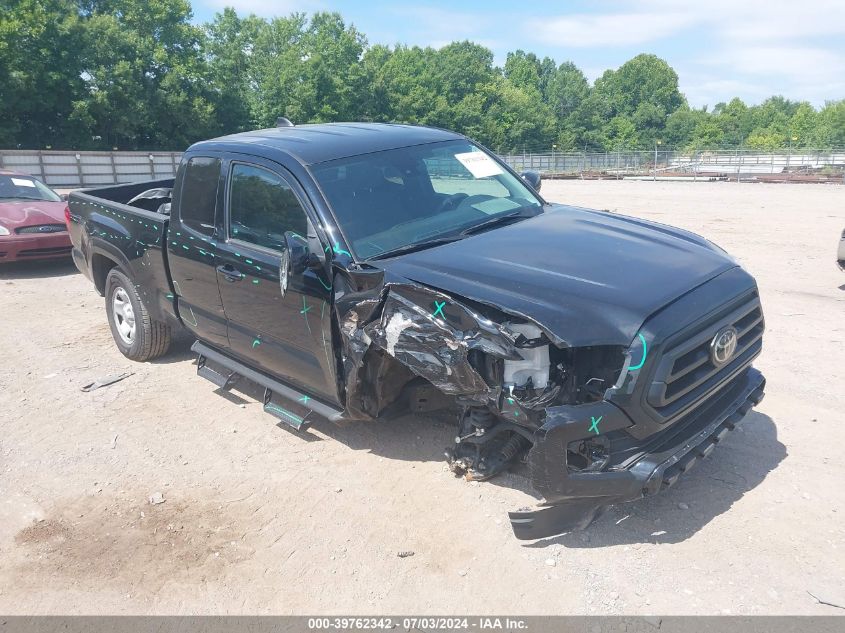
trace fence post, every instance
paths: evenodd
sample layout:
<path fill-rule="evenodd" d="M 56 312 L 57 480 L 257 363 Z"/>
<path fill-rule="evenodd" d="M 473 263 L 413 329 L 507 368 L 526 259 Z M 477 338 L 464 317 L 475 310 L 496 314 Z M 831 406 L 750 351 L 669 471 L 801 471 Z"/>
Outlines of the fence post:
<path fill-rule="evenodd" d="M 114 152 L 109 154 L 110 163 L 112 172 L 113 180 L 112 184 L 118 184 L 118 176 L 116 168 L 115 160 L 115 156 Z"/>
<path fill-rule="evenodd" d="M 80 187 L 84 187 L 84 177 L 82 167 L 82 157 L 80 153 L 76 151 L 75 156 L 77 169 L 78 179 L 78 183 Z"/>

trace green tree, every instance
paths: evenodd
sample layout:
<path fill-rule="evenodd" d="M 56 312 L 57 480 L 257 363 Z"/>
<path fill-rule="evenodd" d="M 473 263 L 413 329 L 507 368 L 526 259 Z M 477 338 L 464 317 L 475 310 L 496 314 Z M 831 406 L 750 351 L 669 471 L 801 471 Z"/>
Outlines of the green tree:
<path fill-rule="evenodd" d="M 632 120 L 637 128 L 640 146 L 648 147 L 661 135 L 669 115 L 686 103 L 678 88 L 678 78 L 676 72 L 663 60 L 651 54 L 641 54 L 626 62 L 616 71 L 608 70 L 596 81 L 589 98 L 585 103 L 596 112 L 601 121 L 608 123 L 620 114 Z"/>
<path fill-rule="evenodd" d="M 69 119 L 101 146 L 140 149 L 166 146 L 181 147 L 217 131 L 214 108 L 206 84 L 206 64 L 200 52 L 204 43 L 202 30 L 191 23 L 192 14 L 187 0 L 90 0 L 84 5 L 85 40 L 82 49 L 83 62 L 82 75 L 85 79 L 87 94 L 73 102 L 73 111 Z"/>
<path fill-rule="evenodd" d="M 241 19 L 233 8 L 225 8 L 223 12 L 217 14 L 211 22 L 205 25 L 205 55 L 207 66 L 208 84 L 216 110 L 217 123 L 221 133 L 233 133 L 246 130 L 255 126 L 250 107 L 250 86 L 251 54 L 260 31 L 266 22 L 252 15 Z"/>
<path fill-rule="evenodd" d="M 802 102 L 798 106 L 790 120 L 789 127 L 789 133 L 792 146 L 804 148 L 812 146 L 814 131 L 818 125 L 817 120 L 818 115 L 813 107 L 808 102 Z"/>
<path fill-rule="evenodd" d="M 693 109 L 685 105 L 668 116 L 663 134 L 663 139 L 667 148 L 683 149 L 689 147 L 693 140 L 700 125 L 707 120 L 712 119 L 712 115 L 708 114 L 705 109 Z"/>
<path fill-rule="evenodd" d="M 811 136 L 810 144 L 817 148 L 827 149 L 832 148 L 845 148 L 845 100 L 827 102 L 816 117 L 816 126 Z"/>
<path fill-rule="evenodd" d="M 0 0 L 0 145 L 42 148 L 48 145 L 56 147 L 81 141 L 80 132 L 70 119 L 74 101 L 86 96 L 82 57 L 85 29 L 75 3 L 71 0 Z"/>
<path fill-rule="evenodd" d="M 512 85 L 530 94 L 536 94 L 539 98 L 543 93 L 543 87 L 541 83 L 541 75 L 543 71 L 540 60 L 532 53 L 527 53 L 521 49 L 516 51 L 508 53 L 503 71 L 504 77 L 510 81 Z"/>
<path fill-rule="evenodd" d="M 309 22 L 305 14 L 294 14 L 286 18 L 276 18 L 259 30 L 252 53 L 250 104 L 253 120 L 260 125 L 272 125 L 278 116 L 285 116 L 295 122 L 319 122 L 356 119 L 363 111 L 364 91 L 366 75 L 361 60 L 366 43 L 365 37 L 352 26 L 346 26 L 341 16 L 336 13 L 316 13 Z"/>

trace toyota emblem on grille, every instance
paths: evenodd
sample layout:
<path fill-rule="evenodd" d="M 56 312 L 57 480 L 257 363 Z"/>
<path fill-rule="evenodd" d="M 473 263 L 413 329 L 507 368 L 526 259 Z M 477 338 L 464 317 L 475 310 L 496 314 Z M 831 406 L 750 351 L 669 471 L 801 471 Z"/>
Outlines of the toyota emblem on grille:
<path fill-rule="evenodd" d="M 711 341 L 710 346 L 710 353 L 713 363 L 718 366 L 724 365 L 732 358 L 736 350 L 738 341 L 738 334 L 736 328 L 729 326 L 718 331 Z"/>

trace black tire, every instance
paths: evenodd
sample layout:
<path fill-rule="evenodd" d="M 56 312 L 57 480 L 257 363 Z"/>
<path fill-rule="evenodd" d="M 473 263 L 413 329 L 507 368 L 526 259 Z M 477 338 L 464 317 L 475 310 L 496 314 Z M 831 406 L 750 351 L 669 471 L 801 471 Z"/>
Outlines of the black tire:
<path fill-rule="evenodd" d="M 130 278 L 117 268 L 112 268 L 107 277 L 105 287 L 105 303 L 108 320 L 115 343 L 123 355 L 132 360 L 142 362 L 154 359 L 166 353 L 171 344 L 171 329 L 168 324 L 151 319 L 145 305 Z M 116 308 L 116 303 L 123 306 L 123 310 Z M 131 310 L 127 310 L 127 304 L 131 304 Z"/>

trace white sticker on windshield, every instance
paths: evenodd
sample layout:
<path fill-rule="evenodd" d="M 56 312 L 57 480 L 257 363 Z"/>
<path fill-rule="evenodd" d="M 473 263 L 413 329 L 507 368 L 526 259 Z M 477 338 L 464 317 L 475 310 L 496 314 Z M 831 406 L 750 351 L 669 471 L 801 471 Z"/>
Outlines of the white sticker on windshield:
<path fill-rule="evenodd" d="M 484 153 L 480 152 L 468 152 L 455 154 L 455 156 L 470 172 L 476 178 L 482 178 L 503 173 L 502 169 L 494 160 Z"/>
<path fill-rule="evenodd" d="M 12 177 L 11 179 L 13 184 L 17 186 L 30 187 L 35 188 L 36 186 L 33 181 L 17 178 Z"/>

